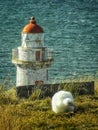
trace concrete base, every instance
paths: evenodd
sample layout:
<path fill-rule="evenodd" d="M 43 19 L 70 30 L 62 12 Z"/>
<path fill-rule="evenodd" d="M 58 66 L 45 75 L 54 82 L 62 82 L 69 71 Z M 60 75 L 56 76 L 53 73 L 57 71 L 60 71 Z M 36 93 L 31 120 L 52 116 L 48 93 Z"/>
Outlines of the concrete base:
<path fill-rule="evenodd" d="M 17 94 L 18 97 L 21 98 L 28 98 L 32 93 L 32 86 L 20 86 L 16 88 Z"/>
<path fill-rule="evenodd" d="M 93 95 L 94 93 L 94 81 L 90 81 L 92 82 L 78 82 L 66 83 L 50 84 L 45 84 L 41 86 L 30 85 L 28 86 L 18 86 L 17 89 L 17 96 L 20 98 L 28 98 L 35 90 L 40 89 L 41 91 L 39 98 L 52 97 L 54 93 L 60 90 L 63 90 L 70 91 L 74 96 L 79 95 Z"/>

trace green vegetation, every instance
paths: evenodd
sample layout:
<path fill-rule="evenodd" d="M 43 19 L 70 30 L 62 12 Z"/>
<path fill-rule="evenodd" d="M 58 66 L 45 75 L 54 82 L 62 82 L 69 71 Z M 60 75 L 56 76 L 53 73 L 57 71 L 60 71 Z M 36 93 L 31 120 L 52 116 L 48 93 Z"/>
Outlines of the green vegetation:
<path fill-rule="evenodd" d="M 39 94 L 40 90 L 39 90 L 32 94 L 30 98 L 28 99 L 18 99 L 16 96 L 16 92 L 14 88 L 5 91 L 1 86 L 0 93 L 0 130 L 98 130 L 98 87 L 96 82 L 95 92 L 95 95 L 78 96 L 78 94 L 75 98 L 75 102 L 76 106 L 75 111 L 74 113 L 63 113 L 55 114 L 51 109 L 51 98 L 49 97 L 42 100 L 43 99 L 39 99 Z"/>

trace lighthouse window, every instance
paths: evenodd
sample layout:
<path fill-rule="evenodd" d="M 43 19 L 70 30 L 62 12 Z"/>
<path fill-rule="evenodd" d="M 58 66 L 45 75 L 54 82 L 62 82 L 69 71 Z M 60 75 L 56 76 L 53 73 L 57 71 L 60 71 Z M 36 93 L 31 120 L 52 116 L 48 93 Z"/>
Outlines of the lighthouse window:
<path fill-rule="evenodd" d="M 40 61 L 40 51 L 36 51 L 36 61 Z"/>

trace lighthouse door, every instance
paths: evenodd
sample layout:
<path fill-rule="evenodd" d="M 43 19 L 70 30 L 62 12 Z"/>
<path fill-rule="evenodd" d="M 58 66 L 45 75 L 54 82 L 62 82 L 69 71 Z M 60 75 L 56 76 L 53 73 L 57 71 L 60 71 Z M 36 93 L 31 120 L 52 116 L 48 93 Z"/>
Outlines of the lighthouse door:
<path fill-rule="evenodd" d="M 36 61 L 40 61 L 40 51 L 36 51 Z"/>

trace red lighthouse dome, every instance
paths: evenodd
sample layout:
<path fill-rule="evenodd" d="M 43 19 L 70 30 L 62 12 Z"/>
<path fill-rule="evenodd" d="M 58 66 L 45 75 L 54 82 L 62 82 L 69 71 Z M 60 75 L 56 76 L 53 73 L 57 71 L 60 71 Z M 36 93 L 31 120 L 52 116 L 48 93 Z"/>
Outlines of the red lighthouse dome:
<path fill-rule="evenodd" d="M 25 26 L 22 31 L 22 33 L 43 33 L 44 32 L 42 28 L 38 25 L 37 26 L 36 21 L 34 17 L 31 17 L 30 23 Z"/>

